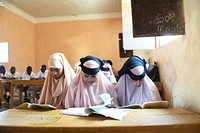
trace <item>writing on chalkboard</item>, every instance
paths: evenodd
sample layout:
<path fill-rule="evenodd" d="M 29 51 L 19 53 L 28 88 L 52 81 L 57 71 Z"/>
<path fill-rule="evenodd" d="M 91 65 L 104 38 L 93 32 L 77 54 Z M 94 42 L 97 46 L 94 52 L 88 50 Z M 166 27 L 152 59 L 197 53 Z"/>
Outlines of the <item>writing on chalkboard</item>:
<path fill-rule="evenodd" d="M 181 35 L 185 34 L 185 24 L 184 15 L 183 4 L 183 0 L 148 0 L 131 0 L 132 13 L 133 29 L 133 36 L 136 37 L 145 37 L 154 36 L 173 35 Z"/>

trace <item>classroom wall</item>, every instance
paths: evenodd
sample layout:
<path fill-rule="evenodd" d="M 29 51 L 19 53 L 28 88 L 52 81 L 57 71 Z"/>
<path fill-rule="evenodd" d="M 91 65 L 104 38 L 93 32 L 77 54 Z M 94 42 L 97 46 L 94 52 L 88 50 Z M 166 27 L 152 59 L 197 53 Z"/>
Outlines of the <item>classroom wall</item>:
<path fill-rule="evenodd" d="M 35 67 L 35 27 L 34 23 L 31 22 L 8 10 L 3 7 L 0 6 L 0 42 L 8 42 L 9 44 L 9 63 L 4 63 L 4 64 L 8 72 L 10 67 L 10 66 L 15 65 L 18 72 L 24 72 L 26 67 L 29 65 Z"/>
<path fill-rule="evenodd" d="M 151 61 L 158 61 L 159 65 L 159 69 L 162 83 L 163 83 L 165 95 L 165 98 L 170 101 L 170 106 L 184 108 L 196 112 L 200 113 L 200 103 L 199 105 L 200 97 L 200 84 L 199 80 L 200 74 L 200 45 L 199 41 L 200 33 L 200 0 L 195 0 L 187 1 L 189 0 L 184 0 L 185 20 L 186 34 L 182 38 L 168 44 L 162 47 L 151 52 L 150 55 Z"/>
<path fill-rule="evenodd" d="M 88 20 L 68 21 L 62 22 L 44 23 L 40 23 L 35 25 L 36 29 L 36 54 L 35 52 L 36 60 L 36 66 L 38 67 L 43 63 L 47 64 L 48 57 L 55 52 L 60 52 L 64 53 L 72 67 L 78 62 L 80 58 L 85 56 L 90 55 L 96 56 L 102 59 L 109 59 L 113 61 L 113 68 L 120 69 L 126 58 L 121 59 L 119 56 L 119 48 L 118 33 L 122 32 L 122 23 L 121 18 L 115 18 L 113 19 L 104 19 Z"/>
<path fill-rule="evenodd" d="M 3 7 L 0 7 L 0 41 L 9 41 L 9 63 L 0 63 L 5 65 L 7 71 L 9 71 L 10 66 L 14 65 L 20 73 L 24 72 L 27 65 L 33 66 L 33 72 L 38 72 L 41 65 L 43 64 L 47 64 L 48 57 L 55 52 L 63 52 L 66 56 L 72 66 L 82 57 L 88 55 L 93 55 L 103 59 L 109 59 L 113 61 L 114 66 L 117 70 L 120 69 L 126 58 L 119 58 L 118 33 L 120 33 L 122 30 L 121 18 L 109 19 L 84 20 L 74 21 L 57 22 L 51 23 L 45 23 L 35 24 L 16 14 L 10 11 Z"/>

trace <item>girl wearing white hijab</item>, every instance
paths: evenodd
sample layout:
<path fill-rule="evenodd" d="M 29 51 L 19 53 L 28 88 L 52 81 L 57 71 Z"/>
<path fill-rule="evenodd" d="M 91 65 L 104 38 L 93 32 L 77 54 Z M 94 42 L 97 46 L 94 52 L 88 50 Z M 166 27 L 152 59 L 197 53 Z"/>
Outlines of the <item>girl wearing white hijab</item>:
<path fill-rule="evenodd" d="M 157 88 L 151 79 L 146 75 L 146 71 L 145 67 L 146 61 L 143 59 L 137 56 L 132 56 L 134 57 L 130 57 L 125 63 L 121 69 L 118 73 L 118 78 L 119 80 L 115 87 L 118 94 L 118 98 L 119 106 L 123 106 L 133 104 L 142 104 L 145 102 L 156 101 L 160 101 L 161 99 L 160 95 Z"/>
<path fill-rule="evenodd" d="M 117 83 L 117 82 L 112 70 L 112 66 L 105 60 L 103 60 L 104 64 L 102 68 L 101 69 L 104 74 L 109 80 L 111 83 Z"/>
<path fill-rule="evenodd" d="M 47 77 L 43 86 L 42 92 L 39 99 L 38 103 L 43 104 L 50 104 L 58 108 L 64 108 L 65 104 L 65 99 L 66 93 L 68 89 L 69 85 L 74 77 L 75 77 L 75 73 L 71 67 L 63 53 L 55 53 L 50 56 L 48 61 L 49 71 Z"/>
<path fill-rule="evenodd" d="M 65 108 L 76 107 L 86 107 L 100 105 L 104 103 L 102 99 L 101 99 L 99 95 L 106 93 L 110 94 L 113 100 L 113 106 L 115 105 L 117 106 L 118 105 L 117 100 L 117 94 L 115 90 L 114 91 L 114 87 L 112 84 L 102 72 L 101 70 L 100 70 L 103 65 L 103 64 L 102 60 L 92 56 L 86 56 L 85 58 L 81 58 L 80 60 L 81 64 L 80 63 L 81 70 L 74 79 L 71 83 L 66 96 L 65 104 Z"/>

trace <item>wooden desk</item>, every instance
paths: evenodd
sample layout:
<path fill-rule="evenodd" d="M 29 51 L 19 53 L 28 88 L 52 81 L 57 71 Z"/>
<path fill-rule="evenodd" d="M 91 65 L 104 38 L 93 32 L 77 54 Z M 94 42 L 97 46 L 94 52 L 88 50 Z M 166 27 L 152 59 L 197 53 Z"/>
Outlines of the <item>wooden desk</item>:
<path fill-rule="evenodd" d="M 40 133 L 46 132 L 44 133 L 79 133 L 77 132 L 86 133 L 134 133 L 132 132 L 141 133 L 200 133 L 200 114 L 194 113 L 183 109 L 169 108 L 167 109 L 133 109 L 122 121 L 116 120 L 109 118 L 103 117 L 105 116 L 94 115 L 87 117 L 64 115 L 60 114 L 61 110 L 41 111 L 22 110 L 12 109 L 5 111 L 0 113 L 0 132 L 5 133 L 31 133 L 35 132 Z"/>
<path fill-rule="evenodd" d="M 2 80 L 0 80 L 0 102 L 4 101 L 4 83 L 3 85 Z M 0 105 L 2 105 L 1 102 Z"/>
<path fill-rule="evenodd" d="M 3 92 L 4 94 L 4 89 L 3 84 L 1 79 L 0 82 L 0 102 L 3 101 L 4 97 Z"/>
<path fill-rule="evenodd" d="M 17 85 L 30 85 L 39 86 L 43 86 L 44 82 L 44 80 L 10 80 L 11 85 L 10 92 L 10 108 L 12 108 L 13 104 L 14 90 L 14 86 Z M 21 98 L 21 92 L 19 97 Z"/>
<path fill-rule="evenodd" d="M 1 98 L 0 96 L 0 102 L 3 102 L 5 100 L 4 97 L 5 92 L 4 89 L 4 84 L 10 83 L 10 80 L 8 79 L 1 79 L 0 82 L 0 94 Z"/>

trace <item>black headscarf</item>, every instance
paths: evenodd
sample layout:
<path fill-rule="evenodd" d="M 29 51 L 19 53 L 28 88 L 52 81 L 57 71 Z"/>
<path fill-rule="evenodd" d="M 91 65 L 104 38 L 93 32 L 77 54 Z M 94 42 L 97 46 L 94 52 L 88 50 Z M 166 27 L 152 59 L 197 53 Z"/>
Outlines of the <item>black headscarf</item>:
<path fill-rule="evenodd" d="M 102 67 L 104 63 L 103 62 L 103 61 L 96 57 L 92 56 L 87 56 L 85 57 L 80 59 L 81 64 L 80 65 L 82 69 L 83 72 L 89 75 L 93 75 L 97 74 Z M 99 67 L 95 68 L 89 68 L 83 65 L 86 61 L 88 61 L 91 60 L 96 61 L 99 65 Z"/>
<path fill-rule="evenodd" d="M 117 78 L 118 81 L 122 75 L 127 74 L 129 75 L 131 79 L 135 80 L 139 80 L 143 79 L 146 73 L 146 69 L 145 64 L 146 66 L 146 61 L 143 59 L 137 56 L 133 56 L 131 57 L 124 63 L 123 67 L 119 70 Z M 144 67 L 144 71 L 141 75 L 137 75 L 133 74 L 130 70 L 135 67 L 136 67 L 138 66 L 142 66 Z"/>

